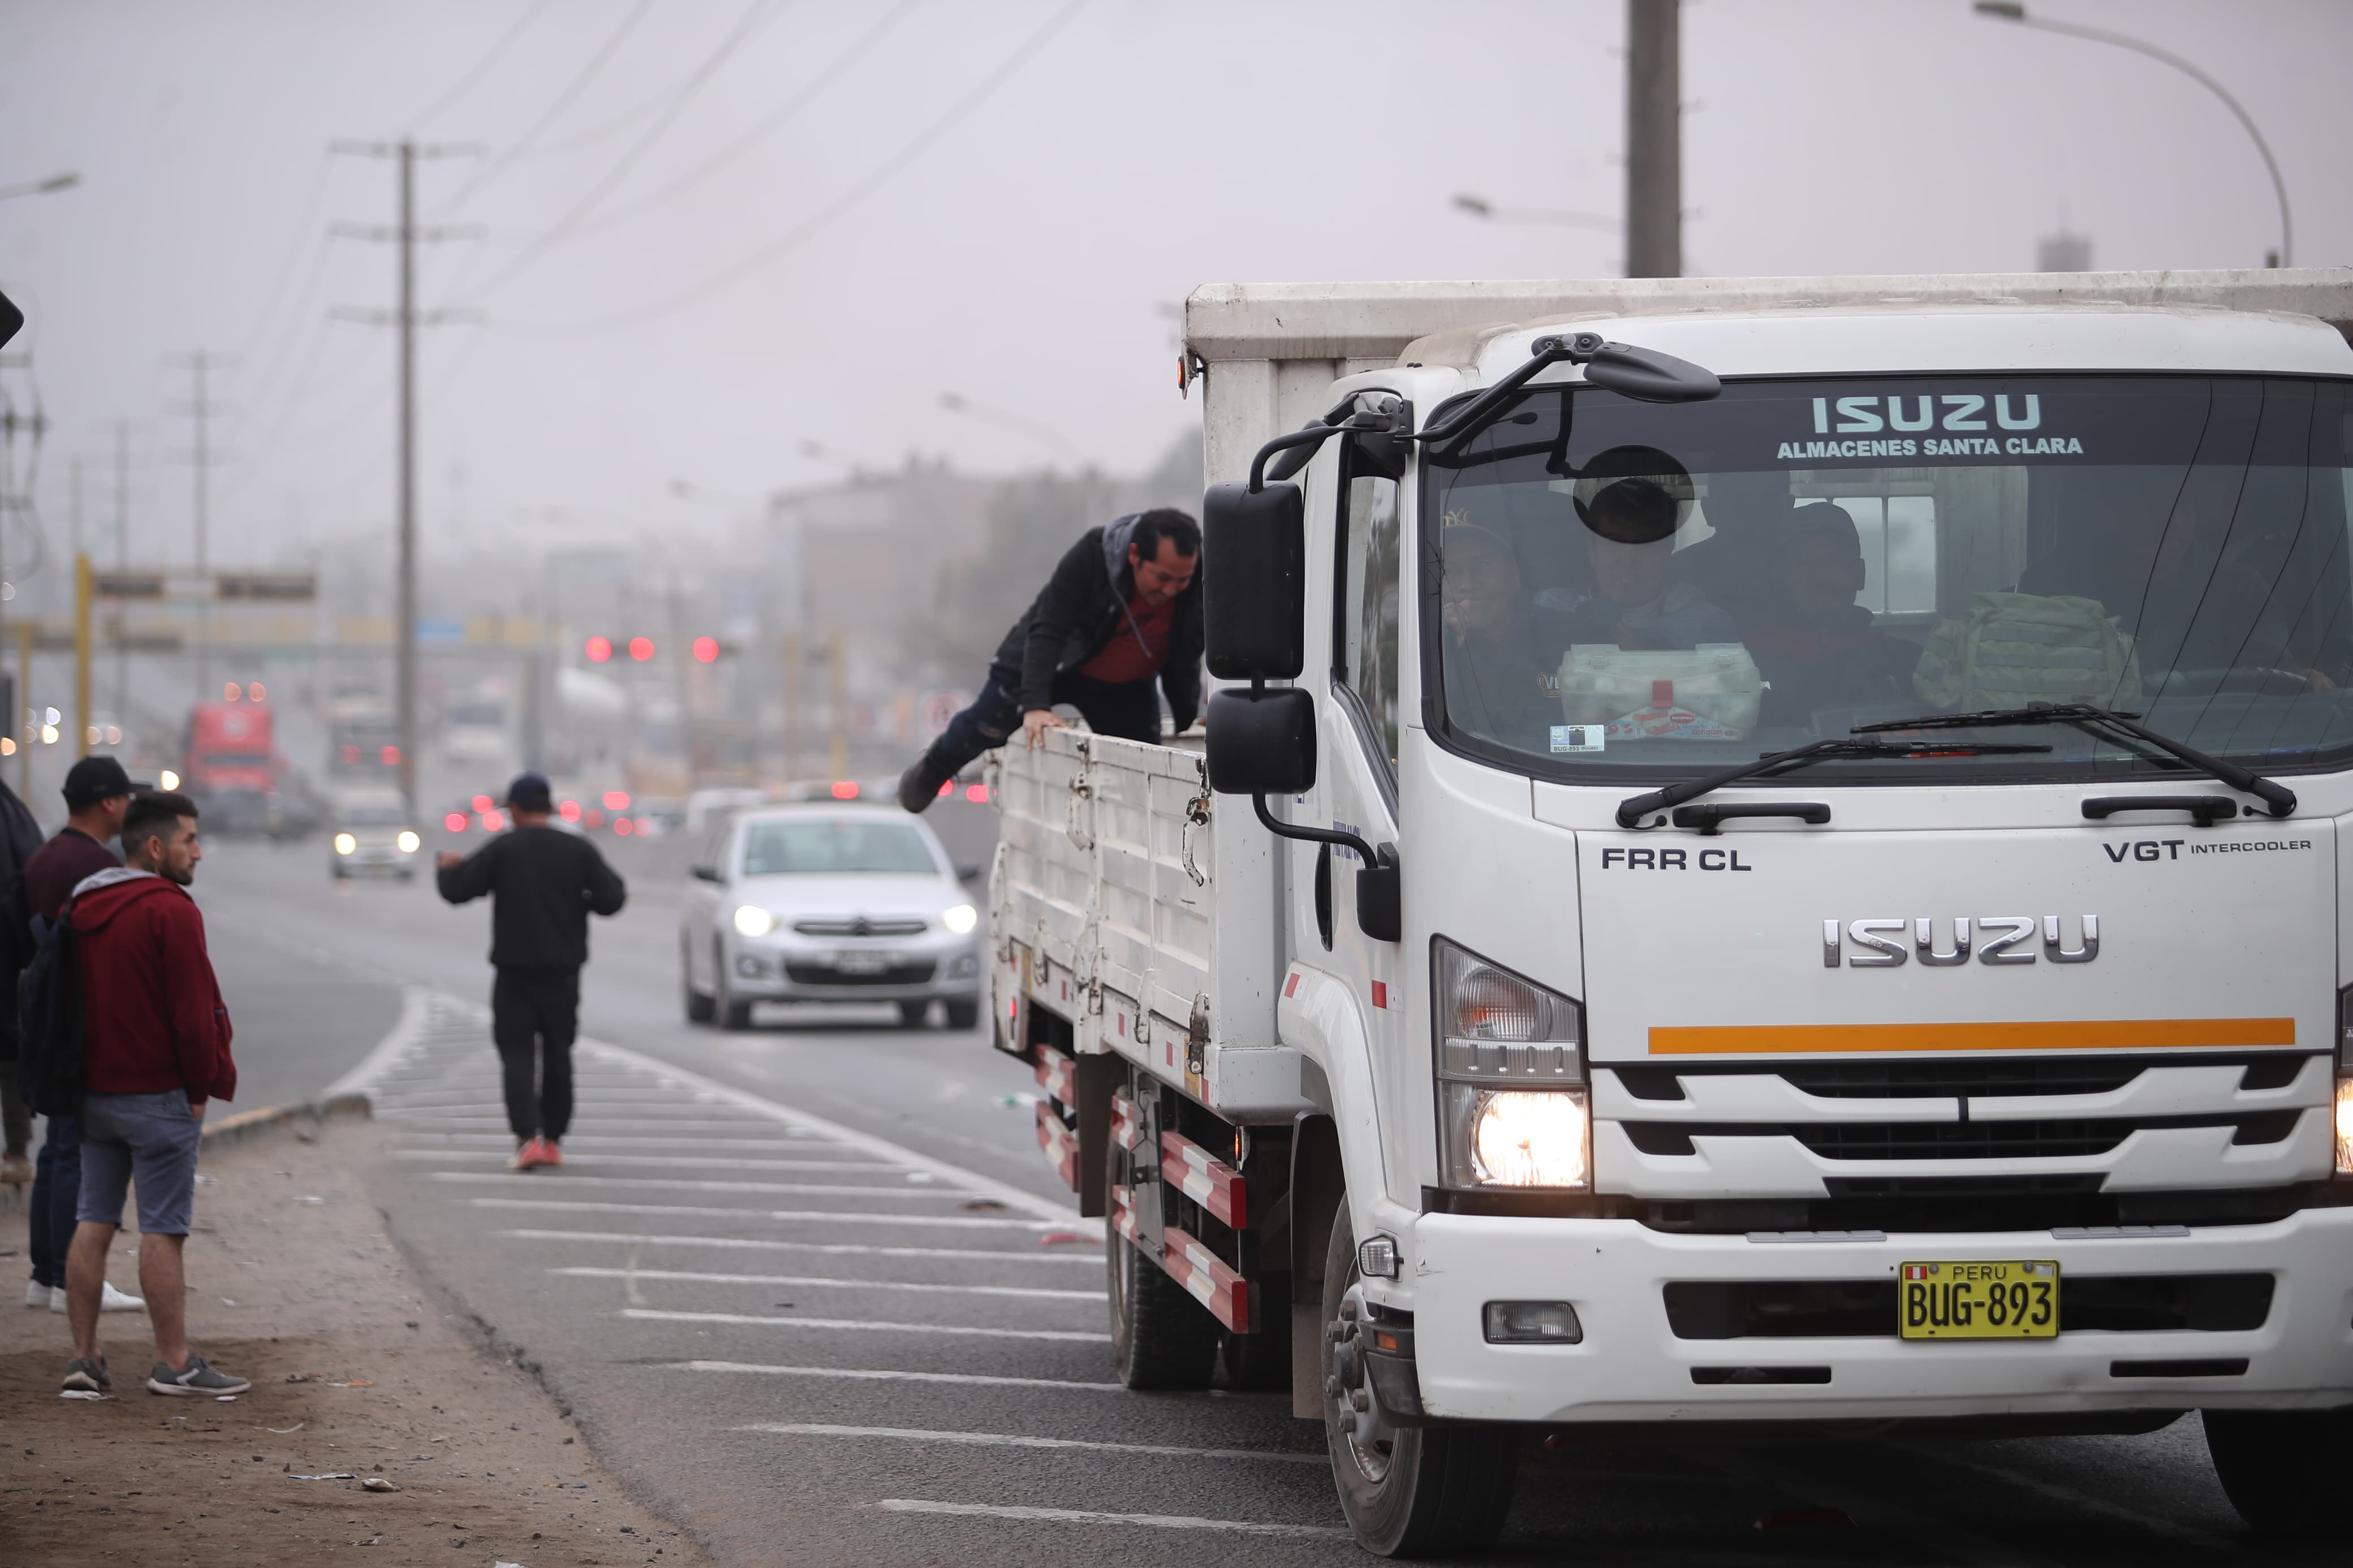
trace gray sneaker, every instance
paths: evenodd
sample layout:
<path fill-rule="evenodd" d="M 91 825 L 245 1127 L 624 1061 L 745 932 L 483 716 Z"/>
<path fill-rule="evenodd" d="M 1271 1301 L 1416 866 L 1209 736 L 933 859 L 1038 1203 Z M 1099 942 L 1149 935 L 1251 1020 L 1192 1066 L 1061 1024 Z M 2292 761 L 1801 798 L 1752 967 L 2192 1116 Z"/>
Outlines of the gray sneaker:
<path fill-rule="evenodd" d="M 186 1366 L 176 1371 L 162 1361 L 154 1363 L 146 1385 L 156 1394 L 191 1396 L 214 1396 L 243 1394 L 251 1388 L 249 1381 L 208 1366 L 203 1358 L 192 1354 Z"/>
<path fill-rule="evenodd" d="M 111 1376 L 103 1358 L 93 1360 L 77 1357 L 70 1360 L 61 1387 L 67 1391 L 90 1392 L 105 1392 L 111 1388 Z"/>

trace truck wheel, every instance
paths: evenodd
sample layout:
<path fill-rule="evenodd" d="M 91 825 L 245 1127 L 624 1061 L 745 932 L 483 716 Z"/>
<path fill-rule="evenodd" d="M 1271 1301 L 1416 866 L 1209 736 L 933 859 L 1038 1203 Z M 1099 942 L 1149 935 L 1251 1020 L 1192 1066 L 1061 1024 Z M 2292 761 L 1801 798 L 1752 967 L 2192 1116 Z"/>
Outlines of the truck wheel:
<path fill-rule="evenodd" d="M 684 1016 L 691 1023 L 708 1023 L 713 1018 L 715 1012 L 715 999 L 711 995 L 699 993 L 693 987 L 690 958 L 691 949 L 682 941 L 680 951 L 680 961 Z"/>
<path fill-rule="evenodd" d="M 977 1001 L 950 1001 L 944 1003 L 947 1027 L 953 1030 L 968 1030 L 976 1027 L 979 1022 L 980 1007 Z"/>
<path fill-rule="evenodd" d="M 2261 1534 L 2275 1537 L 2314 1539 L 2342 1527 L 2342 1508 L 2334 1490 L 2353 1465 L 2353 1410 L 2310 1412 L 2206 1411 L 2200 1414 L 2215 1471 L 2229 1500 L 2246 1523 Z"/>
<path fill-rule="evenodd" d="M 1115 1369 L 1123 1385 L 1138 1391 L 1197 1391 L 1208 1387 L 1217 1361 L 1221 1327 L 1215 1318 L 1149 1256 L 1113 1231 L 1106 1230 L 1107 1280 Z M 1106 1183 L 1117 1163 L 1106 1161 Z"/>
<path fill-rule="evenodd" d="M 1391 1426 L 1374 1401 L 1367 1369 L 1357 1345 L 1364 1303 L 1348 1209 L 1344 1196 L 1333 1226 L 1324 1275 L 1321 1348 L 1326 1433 L 1336 1486 L 1345 1513 L 1360 1544 L 1379 1555 L 1407 1558 L 1440 1555 L 1487 1546 L 1498 1536 L 1508 1511 L 1515 1479 L 1520 1434 L 1510 1426 Z"/>

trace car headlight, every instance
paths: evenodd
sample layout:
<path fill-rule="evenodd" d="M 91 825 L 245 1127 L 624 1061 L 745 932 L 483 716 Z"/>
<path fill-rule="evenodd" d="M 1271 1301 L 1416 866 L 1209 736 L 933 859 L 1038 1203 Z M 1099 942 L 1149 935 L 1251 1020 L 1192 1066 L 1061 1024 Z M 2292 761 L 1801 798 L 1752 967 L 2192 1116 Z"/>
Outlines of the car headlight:
<path fill-rule="evenodd" d="M 406 854 L 414 854 L 421 847 L 421 837 L 415 830 L 404 829 L 397 835 L 396 842 L 400 852 Z"/>
<path fill-rule="evenodd" d="M 944 910 L 939 918 L 944 928 L 954 934 L 968 934 L 976 928 L 978 917 L 976 908 L 969 904 L 959 904 Z"/>
<path fill-rule="evenodd" d="M 773 912 L 762 907 L 752 905 L 742 905 L 735 910 L 733 918 L 733 924 L 737 932 L 747 937 L 756 937 L 767 934 L 776 927 L 777 920 Z"/>
<path fill-rule="evenodd" d="M 1585 1189 L 1591 1184 L 1589 1107 L 1582 1047 L 1581 1011 L 1576 1002 L 1501 968 L 1440 938 L 1433 942 L 1433 991 L 1442 1180 L 1449 1187 Z"/>
<path fill-rule="evenodd" d="M 346 856 L 353 854 L 358 846 L 355 837 L 349 832 L 336 834 L 333 839 L 333 847 L 337 854 Z"/>

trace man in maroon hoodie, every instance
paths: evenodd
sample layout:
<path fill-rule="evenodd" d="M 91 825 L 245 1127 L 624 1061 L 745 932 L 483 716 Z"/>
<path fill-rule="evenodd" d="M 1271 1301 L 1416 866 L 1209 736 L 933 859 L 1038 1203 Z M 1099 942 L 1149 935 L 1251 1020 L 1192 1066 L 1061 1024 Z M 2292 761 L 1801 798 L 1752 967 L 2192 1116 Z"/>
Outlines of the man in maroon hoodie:
<path fill-rule="evenodd" d="M 203 921 L 186 889 L 201 857 L 195 805 L 181 794 L 150 793 L 134 796 L 121 829 L 126 864 L 91 874 L 75 888 L 69 916 L 81 970 L 85 1060 L 79 1222 L 67 1260 L 68 1303 L 75 1352 L 63 1384 L 68 1390 L 105 1391 L 111 1382 L 96 1338 L 106 1255 L 121 1221 L 127 1188 L 135 1173 L 140 1206 L 140 1271 L 159 1358 L 146 1384 L 153 1394 L 202 1396 L 243 1393 L 250 1383 L 212 1367 L 189 1351 L 185 1338 L 182 1248 L 190 1225 L 201 1118 L 209 1100 L 232 1098 L 236 1085 L 229 1022 L 206 952 Z"/>

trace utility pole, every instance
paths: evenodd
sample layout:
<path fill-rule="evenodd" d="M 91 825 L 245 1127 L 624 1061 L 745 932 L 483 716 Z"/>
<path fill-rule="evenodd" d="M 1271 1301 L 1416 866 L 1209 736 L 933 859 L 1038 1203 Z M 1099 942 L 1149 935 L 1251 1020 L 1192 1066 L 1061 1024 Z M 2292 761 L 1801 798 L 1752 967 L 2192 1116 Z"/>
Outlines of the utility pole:
<path fill-rule="evenodd" d="M 74 559 L 74 704 L 78 757 L 89 756 L 92 741 L 90 699 L 92 637 L 91 611 L 93 583 L 90 556 L 77 549 Z"/>
<path fill-rule="evenodd" d="M 1682 276 L 1679 29 L 1679 0 L 1627 0 L 1628 29 L 1627 117 L 1626 273 L 1629 278 L 1671 278 Z"/>
<path fill-rule="evenodd" d="M 395 159 L 396 166 L 397 223 L 390 227 L 337 224 L 330 231 L 343 237 L 392 241 L 397 247 L 397 301 L 394 312 L 336 310 L 336 316 L 396 326 L 397 333 L 396 469 L 396 709 L 398 735 L 397 784 L 412 816 L 416 812 L 417 738 L 416 624 L 417 620 L 416 500 L 417 478 L 416 328 L 458 319 L 454 311 L 418 312 L 416 300 L 416 245 L 421 240 L 443 240 L 469 232 L 452 228 L 420 228 L 416 222 L 415 169 L 417 159 L 473 154 L 479 147 L 424 145 L 404 137 L 396 142 L 335 142 L 332 152 Z"/>
<path fill-rule="evenodd" d="M 129 421 L 117 420 L 114 463 L 115 484 L 114 525 L 117 571 L 128 572 L 127 528 L 128 511 Z M 127 688 L 127 658 L 123 605 L 119 599 L 113 605 L 112 620 L 117 649 L 114 709 L 118 723 L 128 723 Z"/>
<path fill-rule="evenodd" d="M 193 397 L 181 408 L 192 416 L 194 447 L 181 457 L 194 467 L 194 493 L 195 573 L 201 581 L 208 576 L 209 472 L 222 458 L 211 446 L 209 435 L 215 407 L 210 392 L 210 372 L 233 364 L 232 357 L 199 350 L 168 362 L 191 372 Z M 211 677 L 212 597 L 208 592 L 199 603 L 195 685 L 198 700 L 206 700 Z"/>
<path fill-rule="evenodd" d="M 848 775 L 848 728 L 845 636 L 842 630 L 837 628 L 831 632 L 828 649 L 830 735 L 829 761 L 832 779 L 839 784 Z"/>
<path fill-rule="evenodd" d="M 788 785 L 799 776 L 801 762 L 802 716 L 802 639 L 797 627 L 783 632 L 784 686 L 783 690 L 784 780 Z"/>

